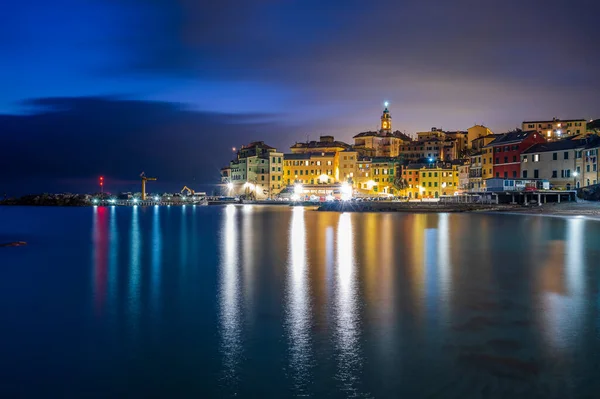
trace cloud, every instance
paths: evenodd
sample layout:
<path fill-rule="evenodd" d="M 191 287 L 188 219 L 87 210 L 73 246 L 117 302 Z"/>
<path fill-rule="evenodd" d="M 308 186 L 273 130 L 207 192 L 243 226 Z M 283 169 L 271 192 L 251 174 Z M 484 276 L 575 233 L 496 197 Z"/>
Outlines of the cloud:
<path fill-rule="evenodd" d="M 35 179 L 47 191 L 86 191 L 93 190 L 97 176 L 103 175 L 114 182 L 135 180 L 142 171 L 159 177 L 163 188 L 175 189 L 181 182 L 214 183 L 219 181 L 219 169 L 232 158 L 231 147 L 255 140 L 265 140 L 272 145 L 285 145 L 279 132 L 284 129 L 268 114 L 238 114 L 212 113 L 193 111 L 179 104 L 171 103 L 127 100 L 114 97 L 84 97 L 80 98 L 43 98 L 27 100 L 25 104 L 30 113 L 22 115 L 0 115 L 0 129 L 4 143 L 0 148 L 0 169 L 11 172 L 2 174 L 0 185 L 19 191 L 29 185 L 28 180 Z M 87 180 L 89 185 L 77 186 L 70 183 Z"/>

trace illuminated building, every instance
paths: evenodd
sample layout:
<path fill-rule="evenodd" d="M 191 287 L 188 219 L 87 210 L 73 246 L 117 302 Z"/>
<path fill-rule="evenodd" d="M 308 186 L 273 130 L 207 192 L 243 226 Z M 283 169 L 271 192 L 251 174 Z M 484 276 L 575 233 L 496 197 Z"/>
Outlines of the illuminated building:
<path fill-rule="evenodd" d="M 289 148 L 293 153 L 284 155 L 283 176 L 284 181 L 288 185 L 298 182 L 305 184 L 331 184 L 343 182 L 353 183 L 356 166 L 357 157 L 357 152 L 352 150 L 351 146 L 345 143 L 334 140 L 334 136 L 321 136 L 319 141 L 311 141 L 304 143 L 296 143 Z"/>
<path fill-rule="evenodd" d="M 379 157 L 398 157 L 403 143 L 411 141 L 410 137 L 399 131 L 392 131 L 392 118 L 386 103 L 385 108 L 380 119 L 380 127 L 379 131 L 369 131 L 360 133 L 354 136 L 354 149 L 360 156 Z"/>
<path fill-rule="evenodd" d="M 404 181 L 405 185 L 403 190 L 401 190 L 402 195 L 411 199 L 416 199 L 420 198 L 420 181 L 419 183 L 420 170 L 427 166 L 424 164 L 410 164 L 402 169 L 402 177 Z"/>
<path fill-rule="evenodd" d="M 493 164 L 493 148 L 486 148 L 486 146 L 501 136 L 502 135 L 491 134 L 478 137 L 472 140 L 470 147 L 471 148 L 469 172 L 469 183 L 468 188 L 472 191 L 482 191 L 485 187 L 485 181 L 489 178 L 494 177 Z"/>
<path fill-rule="evenodd" d="M 521 161 L 520 159 L 521 153 L 533 145 L 546 142 L 546 139 L 536 131 L 519 131 L 506 133 L 501 135 L 484 147 L 484 150 L 492 151 L 493 161 L 493 169 L 494 177 L 501 178 L 518 178 L 521 174 Z"/>
<path fill-rule="evenodd" d="M 467 146 L 470 150 L 471 148 L 476 149 L 475 144 L 477 144 L 476 140 L 483 137 L 487 137 L 494 134 L 491 130 L 485 126 L 481 125 L 475 125 L 467 129 Z"/>
<path fill-rule="evenodd" d="M 398 195 L 400 190 L 402 181 L 400 161 L 396 158 L 384 157 L 376 157 L 372 158 L 361 158 L 357 163 L 355 185 L 359 194 L 366 195 Z"/>
<path fill-rule="evenodd" d="M 296 183 L 307 184 L 332 184 L 339 181 L 339 169 L 337 165 L 337 153 L 333 152 L 321 152 L 317 153 L 307 153 L 283 154 L 283 180 L 286 185 L 291 185 Z"/>
<path fill-rule="evenodd" d="M 554 189 L 572 189 L 597 184 L 600 179 L 598 163 L 598 154 L 600 147 L 600 137 L 591 134 L 589 137 L 582 139 L 562 140 L 546 143 L 537 144 L 527 149 L 520 155 L 521 167 L 521 178 L 548 180 Z"/>
<path fill-rule="evenodd" d="M 574 119 L 562 120 L 555 118 L 551 120 L 547 121 L 524 121 L 522 124 L 522 131 L 535 131 L 547 139 L 547 141 L 556 141 L 570 136 L 574 136 L 587 133 L 587 119 Z"/>
<path fill-rule="evenodd" d="M 348 150 L 351 150 L 351 146 L 348 144 L 340 141 L 336 141 L 333 136 L 320 136 L 319 141 L 296 142 L 295 144 L 290 147 L 290 149 L 293 154 L 306 153 L 311 153 L 330 152 L 335 153 Z"/>
<path fill-rule="evenodd" d="M 420 186 L 419 190 L 422 198 L 438 198 L 443 195 L 445 196 L 452 195 L 458 191 L 459 180 L 458 167 L 458 163 L 437 163 L 428 167 L 424 167 L 419 170 L 420 176 L 419 178 Z"/>
<path fill-rule="evenodd" d="M 241 147 L 237 153 L 236 159 L 230 162 L 229 168 L 226 167 L 221 170 L 222 182 L 231 183 L 227 189 L 229 195 L 244 195 L 251 198 L 262 199 L 269 198 L 278 193 L 284 187 L 283 178 L 283 154 L 279 152 L 274 148 L 261 141 L 257 141 Z M 228 181 L 225 174 L 229 174 Z"/>

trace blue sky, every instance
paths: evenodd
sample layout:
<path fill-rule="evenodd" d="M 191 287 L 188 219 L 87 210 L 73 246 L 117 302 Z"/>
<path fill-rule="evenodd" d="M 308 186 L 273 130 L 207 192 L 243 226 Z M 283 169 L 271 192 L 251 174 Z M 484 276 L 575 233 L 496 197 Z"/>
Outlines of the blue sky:
<path fill-rule="evenodd" d="M 0 190 L 23 191 L 18 182 L 27 177 L 47 183 L 48 191 L 55 187 L 86 191 L 89 187 L 61 183 L 107 173 L 109 163 L 78 165 L 78 173 L 73 173 L 72 162 L 83 162 L 75 152 L 94 158 L 95 147 L 80 138 L 97 129 L 88 122 L 109 109 L 114 113 L 103 115 L 106 129 L 122 133 L 113 138 L 113 152 L 122 152 L 144 139 L 141 125 L 154 137 L 169 127 L 169 139 L 185 143 L 183 156 L 197 160 L 185 166 L 195 170 L 198 182 L 209 183 L 219 177 L 209 165 L 227 164 L 232 146 L 263 139 L 284 150 L 296 141 L 329 133 L 349 142 L 355 133 L 376 127 L 383 101 L 389 100 L 395 128 L 410 133 L 435 127 L 456 130 L 481 122 L 499 133 L 515 127 L 524 119 L 598 117 L 598 33 L 594 16 L 600 7 L 592 0 L 574 0 L 480 2 L 469 0 L 394 1 L 316 0 L 197 1 L 181 0 L 6 0 L 0 18 L 0 81 L 0 134 L 7 145 L 0 147 L 0 166 L 18 168 L 14 178 L 0 177 Z M 147 164 L 175 180 L 178 154 L 160 154 L 147 141 L 149 148 L 112 172 L 115 181 L 126 181 Z M 52 169 L 54 175 L 40 177 L 42 163 L 23 160 L 46 159 L 44 154 L 32 152 L 38 137 L 46 139 L 44 151 L 72 159 Z M 137 107 L 155 111 L 157 104 L 169 113 L 168 126 L 148 124 L 148 112 L 135 112 L 135 118 L 125 118 L 133 100 Z M 211 153 L 204 156 L 193 151 L 211 139 Z"/>

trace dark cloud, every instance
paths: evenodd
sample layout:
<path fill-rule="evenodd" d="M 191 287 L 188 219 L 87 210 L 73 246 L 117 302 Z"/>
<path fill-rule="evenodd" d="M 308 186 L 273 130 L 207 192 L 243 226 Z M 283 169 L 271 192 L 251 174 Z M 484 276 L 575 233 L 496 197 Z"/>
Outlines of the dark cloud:
<path fill-rule="evenodd" d="M 118 189 L 133 189 L 131 182 L 137 183 L 137 176 L 143 171 L 160 177 L 159 188 L 172 190 L 183 184 L 217 183 L 219 179 L 219 169 L 232 157 L 231 146 L 261 138 L 275 145 L 282 145 L 278 126 L 271 122 L 271 116 L 258 114 L 248 115 L 195 112 L 177 104 L 156 102 L 124 100 L 116 98 L 44 98 L 26 101 L 28 115 L 0 115 L 0 130 L 3 136 L 3 144 L 0 148 L 0 170 L 9 171 L 0 176 L 0 191 L 22 191 L 26 187 L 35 188 L 27 182 L 36 180 L 36 190 L 57 191 L 89 191 L 94 189 L 97 176 L 103 175 L 114 184 L 120 183 Z"/>

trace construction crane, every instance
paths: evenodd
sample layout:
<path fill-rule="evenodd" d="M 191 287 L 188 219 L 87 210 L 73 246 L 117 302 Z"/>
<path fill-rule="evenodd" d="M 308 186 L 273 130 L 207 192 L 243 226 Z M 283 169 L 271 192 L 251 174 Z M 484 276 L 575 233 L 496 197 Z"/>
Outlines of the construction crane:
<path fill-rule="evenodd" d="M 182 196 L 185 190 L 186 191 L 188 192 L 188 194 L 186 195 L 191 196 L 195 194 L 195 191 L 186 186 L 184 186 L 181 191 Z"/>
<path fill-rule="evenodd" d="M 156 178 L 150 177 L 146 177 L 145 172 L 143 172 L 140 174 L 142 185 L 141 193 L 142 197 L 142 201 L 145 201 L 146 199 L 146 181 L 155 181 L 158 179 Z"/>

